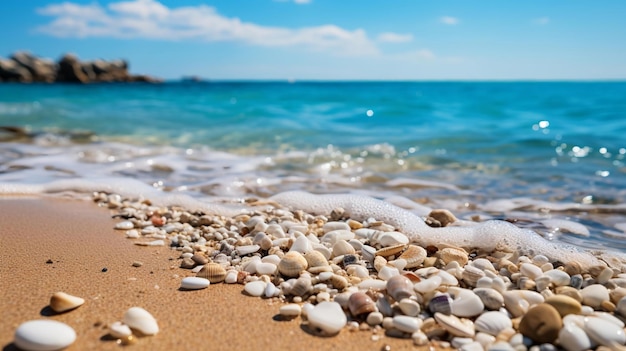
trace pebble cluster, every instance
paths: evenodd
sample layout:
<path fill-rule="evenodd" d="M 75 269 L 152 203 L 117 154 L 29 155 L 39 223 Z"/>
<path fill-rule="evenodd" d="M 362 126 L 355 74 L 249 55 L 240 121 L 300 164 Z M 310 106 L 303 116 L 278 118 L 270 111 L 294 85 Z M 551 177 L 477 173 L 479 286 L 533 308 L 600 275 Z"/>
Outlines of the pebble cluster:
<path fill-rule="evenodd" d="M 368 330 L 373 341 L 388 336 L 410 339 L 416 345 L 445 345 L 467 351 L 494 350 L 552 350 L 623 349 L 626 342 L 626 273 L 603 264 L 587 268 L 575 262 L 559 262 L 542 255 L 524 256 L 514 252 L 479 252 L 449 245 L 423 247 L 389 224 L 372 218 L 362 221 L 347 218 L 342 208 L 336 208 L 325 216 L 286 210 L 276 204 L 260 206 L 257 210 L 231 218 L 198 212 L 188 212 L 184 208 L 152 206 L 149 200 L 127 200 L 116 194 L 94 193 L 94 201 L 116 211 L 115 217 L 123 219 L 115 226 L 139 245 L 167 245 L 180 252 L 179 266 L 189 273 L 181 281 L 180 289 L 204 289 L 215 283 L 241 284 L 248 295 L 282 302 L 279 313 L 285 319 L 301 318 L 304 328 L 315 334 L 333 335 L 345 330 Z M 454 225 L 456 218 L 446 210 L 434 210 L 426 221 L 440 226 Z"/>

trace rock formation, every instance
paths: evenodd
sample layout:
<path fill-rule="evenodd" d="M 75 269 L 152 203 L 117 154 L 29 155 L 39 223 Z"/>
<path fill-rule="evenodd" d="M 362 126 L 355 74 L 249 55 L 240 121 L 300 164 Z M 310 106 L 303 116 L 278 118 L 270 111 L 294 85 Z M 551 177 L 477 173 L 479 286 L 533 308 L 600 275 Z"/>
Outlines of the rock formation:
<path fill-rule="evenodd" d="M 145 75 L 133 75 L 128 72 L 128 62 L 123 60 L 104 61 L 106 60 L 81 61 L 73 54 L 66 54 L 56 63 L 51 60 L 37 57 L 27 52 L 16 52 L 8 59 L 0 58 L 0 82 L 16 82 L 25 83 L 38 82 L 51 83 L 55 82 L 72 83 L 122 82 L 161 82 L 156 78 Z"/>

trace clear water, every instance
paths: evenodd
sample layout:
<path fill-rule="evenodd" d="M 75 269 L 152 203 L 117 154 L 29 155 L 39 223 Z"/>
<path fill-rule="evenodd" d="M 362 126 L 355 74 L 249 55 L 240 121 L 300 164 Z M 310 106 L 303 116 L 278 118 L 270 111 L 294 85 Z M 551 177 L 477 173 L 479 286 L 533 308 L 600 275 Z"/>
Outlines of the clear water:
<path fill-rule="evenodd" d="M 559 235 L 559 239 L 590 247 L 605 246 L 625 248 L 623 225 L 626 219 L 626 82 L 284 82 L 211 82 L 191 83 L 96 85 L 0 85 L 0 126 L 18 126 L 28 129 L 28 135 L 19 139 L 9 132 L 0 133 L 0 183 L 44 183 L 56 179 L 104 177 L 134 178 L 168 192 L 186 193 L 202 199 L 223 198 L 266 197 L 282 191 L 296 189 L 319 193 L 360 193 L 382 198 L 402 196 L 431 208 L 448 208 L 460 217 L 525 219 L 534 224 L 553 217 L 582 223 L 592 231 L 590 239 L 571 234 Z M 550 237 L 555 231 L 538 226 L 537 230 Z"/>

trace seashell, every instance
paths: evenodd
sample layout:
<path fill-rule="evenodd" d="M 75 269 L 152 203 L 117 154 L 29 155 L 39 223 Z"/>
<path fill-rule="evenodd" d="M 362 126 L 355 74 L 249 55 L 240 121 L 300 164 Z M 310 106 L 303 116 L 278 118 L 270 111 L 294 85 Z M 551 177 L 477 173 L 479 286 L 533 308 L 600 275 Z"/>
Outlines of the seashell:
<path fill-rule="evenodd" d="M 196 277 L 208 279 L 212 283 L 219 283 L 224 281 L 226 277 L 226 270 L 222 265 L 217 263 L 212 262 L 203 266 L 200 270 L 196 275 Z"/>
<path fill-rule="evenodd" d="M 331 246 L 335 244 L 338 240 L 345 240 L 347 241 L 352 239 L 355 237 L 355 233 L 354 233 L 350 230 L 345 230 L 342 229 L 338 230 L 334 230 L 324 234 L 321 238 L 322 243 L 327 243 L 331 245 Z"/>
<path fill-rule="evenodd" d="M 558 338 L 560 347 L 561 345 L 565 350 L 570 351 L 583 351 L 592 348 L 592 343 L 585 331 L 581 328 L 575 324 L 571 323 L 565 323 L 563 327 L 559 332 Z"/>
<path fill-rule="evenodd" d="M 586 317 L 583 329 L 592 340 L 601 345 L 609 347 L 613 347 L 615 345 L 624 345 L 626 342 L 626 337 L 624 329 L 613 323 L 604 319 L 595 317 Z"/>
<path fill-rule="evenodd" d="M 307 261 L 301 253 L 296 251 L 289 251 L 281 260 L 278 265 L 278 269 L 281 274 L 287 277 L 298 277 L 302 271 L 306 270 L 308 266 Z"/>
<path fill-rule="evenodd" d="M 405 245 L 409 243 L 409 239 L 404 233 L 396 232 L 386 232 L 378 231 L 372 236 L 371 241 L 383 247 L 388 247 L 400 245 L 400 244 Z"/>
<path fill-rule="evenodd" d="M 301 308 L 298 304 L 292 303 L 293 304 L 288 304 L 280 307 L 279 312 L 280 315 L 285 318 L 295 318 L 301 315 Z"/>
<path fill-rule="evenodd" d="M 452 296 L 453 300 L 450 305 L 452 314 L 458 317 L 473 317 L 478 315 L 484 311 L 484 305 L 480 297 L 471 290 L 455 287 L 451 287 L 446 291 Z"/>
<path fill-rule="evenodd" d="M 348 231 L 352 230 L 348 223 L 344 222 L 334 221 L 330 221 L 332 222 L 326 222 L 323 226 L 322 228 L 324 233 L 333 232 L 331 231 L 340 230 L 344 230 Z"/>
<path fill-rule="evenodd" d="M 377 308 L 375 303 L 370 296 L 362 292 L 354 292 L 350 297 L 348 301 L 348 307 L 353 317 L 358 318 L 369 313 L 377 311 Z"/>
<path fill-rule="evenodd" d="M 416 295 L 413 288 L 414 284 L 406 277 L 401 275 L 397 275 L 392 277 L 387 280 L 386 289 L 388 294 L 396 301 L 399 301 Z"/>
<path fill-rule="evenodd" d="M 347 323 L 347 317 L 339 304 L 335 302 L 330 302 L 324 301 L 313 307 L 307 312 L 307 316 L 310 327 L 317 329 L 325 335 L 333 335 L 338 333 Z"/>
<path fill-rule="evenodd" d="M 398 269 L 394 267 L 389 266 L 385 266 L 380 269 L 378 276 L 379 278 L 386 281 L 392 277 L 401 275 Z"/>
<path fill-rule="evenodd" d="M 466 265 L 464 268 L 462 275 L 462 278 L 465 283 L 472 287 L 476 286 L 478 280 L 484 276 L 485 276 L 485 272 L 482 270 L 476 267 L 470 265 Z"/>
<path fill-rule="evenodd" d="M 416 316 L 420 313 L 421 309 L 419 304 L 416 301 L 409 298 L 405 298 L 401 300 L 400 300 L 398 304 L 398 306 L 403 313 L 404 314 L 408 316 Z"/>
<path fill-rule="evenodd" d="M 206 288 L 210 285 L 210 281 L 207 279 L 199 277 L 184 277 L 181 282 L 180 289 L 185 290 L 197 290 Z"/>
<path fill-rule="evenodd" d="M 344 240 L 338 240 L 332 247 L 332 256 L 330 257 L 335 257 L 345 255 L 354 255 L 356 251 L 355 250 L 353 246 L 346 241 Z"/>
<path fill-rule="evenodd" d="M 377 272 L 380 272 L 381 269 L 387 265 L 387 260 L 382 256 L 376 256 L 374 260 L 373 265 Z"/>
<path fill-rule="evenodd" d="M 259 281 L 254 281 L 246 283 L 244 286 L 244 291 L 251 296 L 259 297 L 263 295 L 265 291 L 266 284 L 267 283 L 261 280 L 257 280 Z"/>
<path fill-rule="evenodd" d="M 313 291 L 313 288 L 312 283 L 310 278 L 306 276 L 302 276 L 296 280 L 289 291 L 289 294 L 296 296 L 304 297 L 305 296 L 309 294 Z"/>
<path fill-rule="evenodd" d="M 131 328 L 138 331 L 144 335 L 154 335 L 158 333 L 159 329 L 156 319 L 147 311 L 140 307 L 132 307 L 126 311 L 123 317 L 122 322 L 127 325 Z"/>
<path fill-rule="evenodd" d="M 497 290 L 490 288 L 477 288 L 472 291 L 480 298 L 486 309 L 491 310 L 499 310 L 504 304 L 504 299 L 502 295 Z"/>
<path fill-rule="evenodd" d="M 508 328 L 512 328 L 512 322 L 510 318 L 505 314 L 501 312 L 494 311 L 490 311 L 484 313 L 477 318 L 474 323 L 476 330 L 482 332 L 486 333 L 493 336 L 497 336 L 500 332 Z"/>
<path fill-rule="evenodd" d="M 378 311 L 384 315 L 382 316 L 388 317 L 393 316 L 393 309 L 387 295 L 382 294 L 378 293 L 376 302 L 376 306 Z"/>
<path fill-rule="evenodd" d="M 458 248 L 447 247 L 440 250 L 436 253 L 436 257 L 440 259 L 444 262 L 444 266 L 451 262 L 458 262 L 461 266 L 465 266 L 468 261 L 468 254 L 464 249 Z"/>
<path fill-rule="evenodd" d="M 231 270 L 227 271 L 224 282 L 228 284 L 232 284 L 237 283 L 238 273 L 236 270 Z"/>
<path fill-rule="evenodd" d="M 63 349 L 71 345 L 76 339 L 76 333 L 71 327 L 64 323 L 53 320 L 32 320 L 23 323 L 16 329 L 13 342 L 19 349 L 36 351 L 57 350 Z"/>
<path fill-rule="evenodd" d="M 387 257 L 396 255 L 403 251 L 406 246 L 405 244 L 397 244 L 392 246 L 384 247 L 376 251 L 375 255 L 378 256 Z"/>
<path fill-rule="evenodd" d="M 367 268 L 361 265 L 355 265 L 357 264 L 353 265 L 349 265 L 345 268 L 346 272 L 349 276 L 353 276 L 361 278 L 365 278 L 369 277 L 369 272 Z"/>
<path fill-rule="evenodd" d="M 291 246 L 289 250 L 290 252 L 293 251 L 300 252 L 298 253 L 304 254 L 312 250 L 312 245 L 310 241 L 306 236 L 302 235 L 299 235 L 295 240 Z"/>
<path fill-rule="evenodd" d="M 363 245 L 361 248 L 361 255 L 364 261 L 371 263 L 375 262 L 374 261 L 374 257 L 376 256 L 376 250 L 374 247 L 367 245 Z"/>
<path fill-rule="evenodd" d="M 423 247 L 415 245 L 409 245 L 406 249 L 399 257 L 400 259 L 404 259 L 407 263 L 405 268 L 409 269 L 419 267 L 423 263 L 427 256 L 427 251 Z"/>
<path fill-rule="evenodd" d="M 467 320 L 462 320 L 457 317 L 453 315 L 446 315 L 438 312 L 433 315 L 438 324 L 441 326 L 451 334 L 456 336 L 463 337 L 473 337 L 475 334 L 475 329 L 474 325 L 471 321 Z"/>
<path fill-rule="evenodd" d="M 109 333 L 113 338 L 120 339 L 125 339 L 131 336 L 132 336 L 132 331 L 129 326 L 126 325 L 118 321 L 113 323 L 109 326 Z"/>
<path fill-rule="evenodd" d="M 416 283 L 421 281 L 421 279 L 418 275 L 413 272 L 409 271 L 406 271 L 402 273 L 402 275 L 408 278 L 412 283 Z"/>
<path fill-rule="evenodd" d="M 271 238 L 265 233 L 264 232 L 260 232 L 255 235 L 255 236 L 253 240 L 253 244 L 258 245 L 259 245 L 262 250 L 269 250 L 273 245 Z"/>
<path fill-rule="evenodd" d="M 452 314 L 451 306 L 452 298 L 446 293 L 445 293 L 435 296 L 429 301 L 428 306 L 429 310 L 433 313 L 441 313 L 447 315 Z"/>
<path fill-rule="evenodd" d="M 358 288 L 361 290 L 378 290 L 378 291 L 386 289 L 386 281 L 381 280 L 377 279 L 366 279 L 359 283 L 358 284 Z"/>
<path fill-rule="evenodd" d="M 424 322 L 420 319 L 415 317 L 402 315 L 398 315 L 393 317 L 393 326 L 397 329 L 403 332 L 409 333 L 413 333 L 418 331 L 421 327 Z"/>
<path fill-rule="evenodd" d="M 68 311 L 76 308 L 84 304 L 85 300 L 79 297 L 74 296 L 63 292 L 58 292 L 53 294 L 50 300 L 50 306 L 55 312 L 60 313 Z"/>
<path fill-rule="evenodd" d="M 530 306 L 529 302 L 524 299 L 518 294 L 514 291 L 506 291 L 501 295 L 503 296 L 504 304 L 508 312 L 514 317 L 518 317 L 524 315 L 528 310 Z"/>
<path fill-rule="evenodd" d="M 191 258 L 195 263 L 199 265 L 203 265 L 208 263 L 208 259 L 204 256 L 202 254 L 196 253 L 191 256 Z"/>
<path fill-rule="evenodd" d="M 350 285 L 347 279 L 344 277 L 337 274 L 332 274 L 332 275 L 329 280 L 333 287 L 338 290 L 341 291 L 348 287 Z"/>
<path fill-rule="evenodd" d="M 458 280 L 451 274 L 443 270 L 441 270 L 436 274 L 442 278 L 442 282 L 441 285 L 454 286 L 458 285 Z"/>
<path fill-rule="evenodd" d="M 484 258 L 480 258 L 473 260 L 471 263 L 471 265 L 484 271 L 490 271 L 496 273 L 496 271 L 491 261 L 488 260 Z"/>
<path fill-rule="evenodd" d="M 312 250 L 303 255 L 306 260 L 309 268 L 309 269 L 315 267 L 327 266 L 330 264 L 329 263 L 325 256 L 320 251 L 314 250 Z"/>
<path fill-rule="evenodd" d="M 584 288 L 580 291 L 582 295 L 583 299 L 582 303 L 595 309 L 600 309 L 603 301 L 610 300 L 609 292 L 603 285 L 597 284 L 593 284 Z"/>

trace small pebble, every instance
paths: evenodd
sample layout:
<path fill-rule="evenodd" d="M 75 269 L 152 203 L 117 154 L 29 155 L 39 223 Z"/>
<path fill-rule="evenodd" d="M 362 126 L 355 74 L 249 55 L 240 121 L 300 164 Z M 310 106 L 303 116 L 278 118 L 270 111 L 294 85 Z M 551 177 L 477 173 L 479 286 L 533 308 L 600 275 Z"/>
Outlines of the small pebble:
<path fill-rule="evenodd" d="M 16 329 L 14 337 L 14 344 L 21 349 L 28 351 L 39 351 L 58 350 L 63 349 L 71 345 L 76 339 L 76 333 L 71 327 L 64 323 L 53 320 L 32 320 L 23 323 Z"/>

